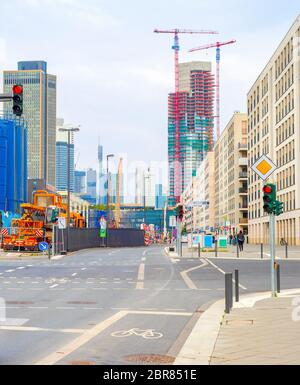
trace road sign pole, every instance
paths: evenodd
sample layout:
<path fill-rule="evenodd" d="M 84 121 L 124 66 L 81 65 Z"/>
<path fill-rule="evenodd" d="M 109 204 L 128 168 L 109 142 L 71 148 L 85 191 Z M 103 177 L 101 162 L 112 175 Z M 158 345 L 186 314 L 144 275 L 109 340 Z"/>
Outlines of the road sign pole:
<path fill-rule="evenodd" d="M 275 276 L 275 255 L 276 251 L 275 246 L 275 215 L 276 214 L 272 213 L 270 215 L 270 244 L 271 264 L 271 281 L 272 297 L 276 297 L 276 293 Z"/>

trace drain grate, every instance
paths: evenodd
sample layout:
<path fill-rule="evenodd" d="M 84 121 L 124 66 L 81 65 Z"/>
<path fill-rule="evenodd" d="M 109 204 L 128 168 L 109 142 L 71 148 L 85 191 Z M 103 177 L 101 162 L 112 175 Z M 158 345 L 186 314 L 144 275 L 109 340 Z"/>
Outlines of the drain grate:
<path fill-rule="evenodd" d="M 138 355 L 132 355 L 124 357 L 124 360 L 128 362 L 136 362 L 154 364 L 170 364 L 174 363 L 175 359 L 176 358 L 164 355 L 153 355 L 155 354 L 145 355 L 140 354 Z"/>

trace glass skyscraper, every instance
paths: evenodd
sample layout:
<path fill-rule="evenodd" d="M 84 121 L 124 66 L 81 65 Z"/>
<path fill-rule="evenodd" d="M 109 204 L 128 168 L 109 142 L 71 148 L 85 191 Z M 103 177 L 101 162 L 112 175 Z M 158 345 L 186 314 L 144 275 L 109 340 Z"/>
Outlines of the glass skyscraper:
<path fill-rule="evenodd" d="M 18 70 L 12 71 L 4 71 L 4 93 L 10 93 L 14 84 L 21 84 L 24 88 L 24 112 L 23 116 L 28 128 L 28 140 L 27 144 L 28 154 L 27 161 L 28 179 L 41 179 L 51 186 L 56 186 L 56 85 L 56 76 L 47 73 L 47 63 L 43 61 L 27 61 L 18 63 Z M 5 113 L 12 113 L 12 103 L 4 103 L 4 109 Z"/>

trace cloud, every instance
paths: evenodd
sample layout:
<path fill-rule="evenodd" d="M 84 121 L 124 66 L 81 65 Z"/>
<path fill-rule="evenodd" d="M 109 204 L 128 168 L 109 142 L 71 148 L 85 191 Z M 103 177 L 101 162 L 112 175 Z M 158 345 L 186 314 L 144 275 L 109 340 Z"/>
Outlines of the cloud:
<path fill-rule="evenodd" d="M 22 5 L 38 9 L 43 8 L 44 12 L 46 7 L 51 9 L 55 11 L 59 9 L 59 13 L 68 19 L 75 24 L 79 25 L 86 29 L 91 27 L 95 29 L 103 29 L 109 27 L 115 27 L 119 25 L 119 21 L 111 15 L 105 11 L 98 5 L 94 5 L 87 1 L 77 0 L 21 0 Z"/>
<path fill-rule="evenodd" d="M 136 77 L 137 77 L 142 80 L 149 84 L 156 86 L 159 86 L 164 88 L 168 88 L 172 87 L 173 83 L 173 79 L 172 76 L 169 71 L 165 71 L 159 70 L 152 68 L 143 68 L 135 67 L 133 68 L 128 68 L 125 72 L 130 75 Z"/>

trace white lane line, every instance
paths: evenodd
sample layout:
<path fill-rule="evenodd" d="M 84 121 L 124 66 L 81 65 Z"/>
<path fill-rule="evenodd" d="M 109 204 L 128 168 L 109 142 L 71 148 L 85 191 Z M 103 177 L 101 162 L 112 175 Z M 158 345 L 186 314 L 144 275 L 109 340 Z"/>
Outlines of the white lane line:
<path fill-rule="evenodd" d="M 17 270 L 21 270 L 25 269 L 25 267 L 18 267 Z"/>
<path fill-rule="evenodd" d="M 59 353 L 58 351 L 51 354 L 36 363 L 36 365 L 53 365 L 79 348 L 94 338 L 109 327 L 126 316 L 128 312 L 122 311 L 105 320 L 101 322 L 93 328 L 84 332 L 83 334 L 68 344 L 59 349 Z"/>
<path fill-rule="evenodd" d="M 138 281 L 136 287 L 137 290 L 143 290 L 144 288 L 145 269 L 145 265 L 146 264 L 142 263 L 139 268 L 138 275 Z"/>
<path fill-rule="evenodd" d="M 208 263 L 204 261 L 201 260 L 202 264 L 203 265 L 197 266 L 195 267 L 187 270 L 180 273 L 182 277 L 182 278 L 186 284 L 188 288 L 192 290 L 196 290 L 198 289 L 194 282 L 193 283 L 192 279 L 187 275 L 191 272 L 202 268 L 208 265 Z"/>
<path fill-rule="evenodd" d="M 29 332 L 53 332 L 64 333 L 77 334 L 81 334 L 85 332 L 87 330 L 81 329 L 50 329 L 34 327 L 13 326 L 0 326 L 0 330 L 9 331 Z"/>
<path fill-rule="evenodd" d="M 220 268 L 211 261 L 207 259 L 205 259 L 207 262 L 221 273 L 224 275 L 226 275 L 226 272 Z M 239 287 L 243 290 L 249 290 L 246 287 L 240 284 L 239 283 Z M 233 283 L 235 283 L 235 281 L 233 278 Z"/>
<path fill-rule="evenodd" d="M 16 270 L 8 270 L 4 272 L 8 273 L 11 273 L 15 271 Z"/>
<path fill-rule="evenodd" d="M 82 268 L 81 271 L 83 271 L 87 270 L 87 268 Z"/>
<path fill-rule="evenodd" d="M 58 287 L 58 284 L 55 284 L 49 287 L 51 289 Z"/>
<path fill-rule="evenodd" d="M 143 262 L 147 261 L 146 260 L 145 256 L 144 259 L 143 257 L 141 261 Z"/>
<path fill-rule="evenodd" d="M 72 273 L 72 277 L 74 277 L 78 275 L 78 273 L 74 273 L 73 275 Z"/>

